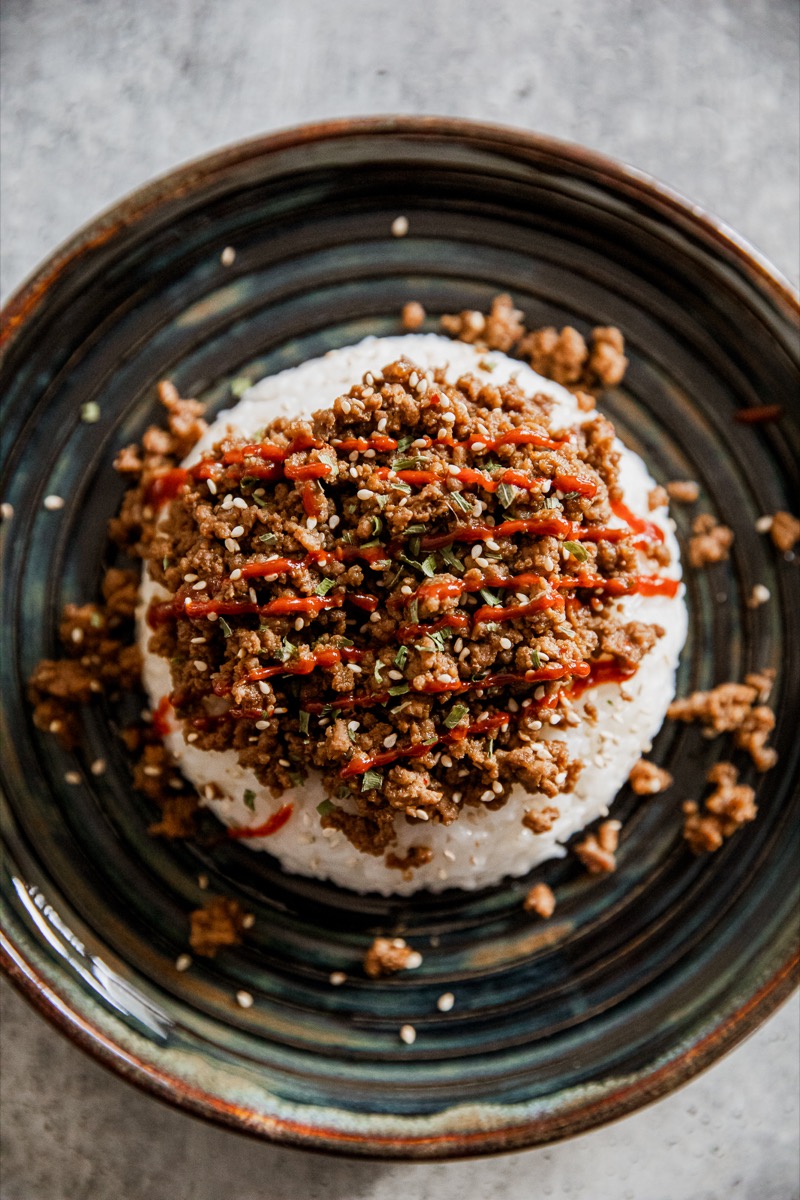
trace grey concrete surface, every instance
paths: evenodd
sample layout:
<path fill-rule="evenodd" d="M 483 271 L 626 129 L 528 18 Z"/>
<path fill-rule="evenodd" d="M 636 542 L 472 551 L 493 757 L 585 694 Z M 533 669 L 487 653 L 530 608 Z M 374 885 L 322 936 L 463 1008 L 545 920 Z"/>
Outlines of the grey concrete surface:
<path fill-rule="evenodd" d="M 722 217 L 758 246 L 793 281 L 800 279 L 798 50 L 800 11 L 794 0 L 564 0 L 557 4 L 531 0 L 373 0 L 133 0 L 5 0 L 0 11 L 0 286 L 6 296 L 45 254 L 100 208 L 161 170 L 231 140 L 314 118 L 383 112 L 437 113 L 489 119 L 541 130 L 616 155 L 659 177 Z M 798 1007 L 796 998 L 735 1052 L 687 1088 L 616 1126 L 549 1149 L 473 1164 L 386 1166 L 328 1160 L 250 1143 L 163 1108 L 106 1073 L 55 1034 L 6 987 L 2 987 L 2 1146 L 0 1191 L 4 1200 L 218 1200 L 317 1200 L 517 1200 L 576 1197 L 607 1200 L 793 1200 L 800 1195 L 798 1152 Z"/>

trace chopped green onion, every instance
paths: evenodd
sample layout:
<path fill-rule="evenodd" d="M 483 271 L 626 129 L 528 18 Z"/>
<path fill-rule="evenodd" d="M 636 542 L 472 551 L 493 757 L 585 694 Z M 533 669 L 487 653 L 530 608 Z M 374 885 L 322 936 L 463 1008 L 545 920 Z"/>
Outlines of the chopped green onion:
<path fill-rule="evenodd" d="M 446 546 L 440 549 L 440 553 L 445 565 L 449 566 L 452 570 L 459 574 L 463 573 L 465 568 L 463 564 L 456 556 L 451 546 Z"/>
<path fill-rule="evenodd" d="M 455 704 L 444 720 L 444 725 L 449 729 L 453 729 L 468 713 L 468 706 L 461 704 Z"/>
<path fill-rule="evenodd" d="M 425 525 L 421 524 L 414 524 L 406 527 L 405 532 L 406 534 L 410 534 L 425 533 Z"/>
<path fill-rule="evenodd" d="M 226 638 L 231 636 L 232 630 L 228 622 L 221 616 L 219 619 L 219 624 L 223 632 L 223 634 Z"/>
<path fill-rule="evenodd" d="M 405 682 L 399 683 L 393 686 L 389 689 L 389 695 L 394 696 L 405 694 L 409 691 L 409 684 Z"/>
<path fill-rule="evenodd" d="M 317 807 L 318 814 L 322 817 L 327 816 L 337 809 L 330 799 L 324 799 Z"/>
<path fill-rule="evenodd" d="M 449 498 L 452 503 L 456 505 L 461 511 L 468 512 L 472 511 L 472 506 L 465 498 L 461 492 L 454 492 L 450 494 Z"/>
<path fill-rule="evenodd" d="M 497 493 L 497 497 L 503 508 L 508 508 L 513 502 L 518 494 L 518 490 L 515 486 L 503 483 L 498 486 Z"/>
<path fill-rule="evenodd" d="M 494 756 L 494 739 L 492 736 L 488 741 L 487 756 L 490 758 Z"/>
<path fill-rule="evenodd" d="M 540 656 L 538 650 L 534 649 L 531 652 L 531 657 L 534 669 L 538 669 L 542 666 Z"/>
<path fill-rule="evenodd" d="M 399 480 L 391 480 L 390 482 L 393 489 L 397 490 L 410 495 L 412 490 L 409 484 Z"/>
<path fill-rule="evenodd" d="M 167 556 L 165 556 L 162 561 L 162 568 L 164 572 L 168 569 L 169 560 Z"/>
<path fill-rule="evenodd" d="M 315 589 L 315 594 L 322 596 L 326 595 L 336 584 L 335 580 L 326 577 L 322 579 Z"/>
<path fill-rule="evenodd" d="M 402 435 L 398 441 L 398 450 L 402 452 L 408 448 L 414 440 L 414 435 Z"/>
<path fill-rule="evenodd" d="M 482 588 L 480 590 L 480 594 L 488 605 L 493 606 L 498 606 L 501 602 L 497 596 L 488 589 Z"/>
<path fill-rule="evenodd" d="M 420 565 L 422 572 L 427 576 L 432 578 L 436 572 L 436 562 L 435 555 L 431 554 Z"/>
<path fill-rule="evenodd" d="M 301 734 L 308 735 L 309 733 L 309 721 L 310 715 L 308 711 L 300 709 L 299 714 L 299 729 Z"/>
<path fill-rule="evenodd" d="M 293 786 L 298 787 L 304 782 L 304 777 L 302 772 L 291 772 L 290 770 L 289 774 L 291 782 Z"/>
<path fill-rule="evenodd" d="M 273 544 L 277 542 L 277 534 L 269 532 L 259 536 L 257 540 L 265 544 Z"/>
<path fill-rule="evenodd" d="M 563 545 L 570 555 L 581 562 L 585 562 L 588 558 L 588 551 L 579 543 L 571 541 L 565 541 Z"/>
<path fill-rule="evenodd" d="M 387 496 L 381 494 L 375 493 L 375 498 L 377 501 L 380 510 L 382 510 L 387 502 L 388 498 Z"/>
<path fill-rule="evenodd" d="M 574 500 L 580 498 L 581 493 L 574 491 L 563 493 L 563 500 Z"/>
<path fill-rule="evenodd" d="M 416 559 L 421 550 L 421 540 L 419 536 L 412 536 L 409 541 L 409 553 Z"/>
<path fill-rule="evenodd" d="M 251 387 L 251 380 L 245 376 L 239 376 L 230 381 L 229 387 L 232 395 L 238 399 Z"/>
<path fill-rule="evenodd" d="M 370 769 L 363 774 L 361 789 L 362 792 L 381 787 L 383 780 L 383 774 L 379 771 Z"/>
<path fill-rule="evenodd" d="M 414 598 L 409 605 L 409 616 L 412 623 L 419 623 L 419 603 L 418 598 Z"/>
<path fill-rule="evenodd" d="M 256 795 L 252 789 L 245 789 L 243 796 L 244 804 L 249 810 L 254 812 Z"/>
<path fill-rule="evenodd" d="M 380 659 L 376 659 L 373 670 L 373 676 L 377 683 L 381 684 L 383 682 L 381 672 L 384 665 Z"/>
<path fill-rule="evenodd" d="M 398 668 L 403 669 L 407 660 L 408 654 L 408 650 L 406 646 L 401 646 L 395 655 L 394 662 Z"/>
<path fill-rule="evenodd" d="M 379 534 L 383 527 L 383 523 L 380 517 L 374 515 L 371 519 L 372 521 L 372 530 L 375 535 Z"/>
<path fill-rule="evenodd" d="M 266 499 L 262 496 L 257 495 L 253 493 L 250 498 L 258 507 L 263 508 L 267 507 L 268 503 Z"/>

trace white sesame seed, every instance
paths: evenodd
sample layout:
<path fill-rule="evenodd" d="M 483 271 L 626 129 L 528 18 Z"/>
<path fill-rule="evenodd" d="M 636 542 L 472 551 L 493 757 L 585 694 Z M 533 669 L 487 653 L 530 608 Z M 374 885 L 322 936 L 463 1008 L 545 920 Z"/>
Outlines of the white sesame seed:
<path fill-rule="evenodd" d="M 241 497 L 235 497 L 232 502 L 233 506 L 240 509 L 245 510 L 248 506 L 246 501 Z"/>
<path fill-rule="evenodd" d="M 489 802 L 494 800 L 495 796 L 494 792 L 491 788 L 482 793 L 480 799 L 484 802 Z"/>
<path fill-rule="evenodd" d="M 519 705 L 516 700 L 512 697 L 510 697 L 507 702 L 507 706 L 510 712 L 515 713 L 519 711 Z"/>
<path fill-rule="evenodd" d="M 481 543 L 477 543 L 473 548 L 471 552 L 471 558 L 477 559 L 481 557 L 483 552 L 483 547 Z"/>
<path fill-rule="evenodd" d="M 556 725 L 560 723 L 562 719 L 561 714 L 554 714 L 550 716 L 550 722 L 552 725 Z"/>
<path fill-rule="evenodd" d="M 231 553 L 236 553 L 238 548 L 237 544 L 232 538 L 228 537 L 224 539 L 224 544 L 227 550 Z"/>
<path fill-rule="evenodd" d="M 429 384 L 428 378 L 422 377 L 416 387 L 417 395 L 422 396 L 427 391 Z"/>
<path fill-rule="evenodd" d="M 367 500 L 373 498 L 373 493 L 368 489 L 361 488 L 357 492 L 357 497 L 362 500 Z"/>
<path fill-rule="evenodd" d="M 471 448 L 475 453 L 480 453 L 486 450 L 486 446 L 482 441 L 477 441 L 472 443 Z"/>
<path fill-rule="evenodd" d="M 492 787 L 494 793 L 498 795 L 503 792 L 503 785 L 499 780 L 493 782 Z"/>
<path fill-rule="evenodd" d="M 404 1024 L 400 1030 L 400 1038 L 405 1044 L 410 1045 L 414 1043 L 416 1039 L 416 1030 L 411 1024 Z"/>
<path fill-rule="evenodd" d="M 348 664 L 350 670 L 358 674 L 362 674 L 362 667 L 354 663 Z"/>
<path fill-rule="evenodd" d="M 201 644 L 206 642 L 206 638 L 202 636 L 197 636 L 190 639 L 190 644 Z"/>
<path fill-rule="evenodd" d="M 255 728 L 260 731 L 266 730 L 269 726 L 269 722 L 265 720 L 260 720 L 255 723 Z"/>
<path fill-rule="evenodd" d="M 750 606 L 755 607 L 759 606 L 767 602 L 771 598 L 771 594 L 768 588 L 762 584 L 755 584 L 752 590 L 750 601 Z"/>
<path fill-rule="evenodd" d="M 197 591 L 205 589 L 207 585 L 205 581 L 199 580 L 201 581 L 195 582 L 192 586 L 192 590 L 197 590 Z"/>
<path fill-rule="evenodd" d="M 228 266 L 232 265 L 236 257 L 236 252 L 234 248 L 230 246 L 226 246 L 221 253 L 220 257 L 220 261 L 223 266 Z"/>
<path fill-rule="evenodd" d="M 175 968 L 180 972 L 185 972 L 191 967 L 193 959 L 188 953 L 180 954 L 175 961 Z"/>
<path fill-rule="evenodd" d="M 79 785 L 82 781 L 82 777 L 80 773 L 76 771 L 67 771 L 64 776 L 65 782 L 71 785 Z"/>
<path fill-rule="evenodd" d="M 251 602 L 255 604 L 257 601 L 257 594 L 253 586 L 248 588 L 248 594 Z"/>
<path fill-rule="evenodd" d="M 236 538 L 240 537 L 245 533 L 243 525 L 236 525 L 231 531 L 231 537 Z"/>
<path fill-rule="evenodd" d="M 239 1006 L 243 1008 L 249 1008 L 253 1005 L 254 1001 L 252 994 L 243 990 L 241 990 L 236 992 L 236 1001 Z"/>
<path fill-rule="evenodd" d="M 452 412 L 444 412 L 441 416 L 442 422 L 451 427 L 455 423 L 456 419 L 456 414 Z"/>
<path fill-rule="evenodd" d="M 377 425 L 377 431 L 381 433 L 385 431 L 387 424 L 387 418 L 383 416 L 379 421 Z"/>
<path fill-rule="evenodd" d="M 520 603 L 524 604 L 528 602 L 529 597 L 525 593 L 517 592 L 516 594 L 516 598 Z"/>
<path fill-rule="evenodd" d="M 3 502 L 0 506 L 0 514 L 5 521 L 9 520 L 13 517 L 14 511 L 13 505 L 8 502 Z"/>
<path fill-rule="evenodd" d="M 263 695 L 269 695 L 269 685 L 263 680 L 257 681 L 258 687 L 260 691 Z"/>
<path fill-rule="evenodd" d="M 446 992 L 439 997 L 437 1001 L 437 1009 L 442 1012 L 449 1012 L 453 1007 L 456 1000 L 452 992 Z"/>
<path fill-rule="evenodd" d="M 235 568 L 230 575 L 230 580 L 235 582 L 239 580 L 242 576 L 242 572 L 240 568 Z"/>
<path fill-rule="evenodd" d="M 304 628 L 305 623 L 303 617 L 297 617 L 294 623 L 294 628 L 298 632 Z"/>
<path fill-rule="evenodd" d="M 76 626 L 71 632 L 71 640 L 75 643 L 80 644 L 84 639 L 84 632 L 82 628 Z"/>
<path fill-rule="evenodd" d="M 341 986 L 346 980 L 346 974 L 341 971 L 333 971 L 329 977 L 329 984 L 335 987 Z"/>
<path fill-rule="evenodd" d="M 763 515 L 756 520 L 755 525 L 756 532 L 763 533 L 767 532 L 772 528 L 773 518 L 771 515 Z"/>
<path fill-rule="evenodd" d="M 539 685 L 534 692 L 534 697 L 539 700 L 544 698 L 545 694 L 545 688 L 543 685 Z"/>
<path fill-rule="evenodd" d="M 196 670 L 200 672 L 205 672 L 208 668 L 207 664 L 201 660 L 194 660 L 193 664 Z"/>
<path fill-rule="evenodd" d="M 504 649 L 508 650 L 512 648 L 513 644 L 509 638 L 505 637 L 501 637 L 499 641 L 500 646 Z"/>
<path fill-rule="evenodd" d="M 209 492 L 213 495 L 217 495 L 217 485 L 213 480 L 209 479 L 206 481 Z"/>
<path fill-rule="evenodd" d="M 390 749 L 394 747 L 397 741 L 397 735 L 398 734 L 394 733 L 387 736 L 383 741 L 383 745 L 386 749 Z"/>
<path fill-rule="evenodd" d="M 405 216 L 401 215 L 394 219 L 391 226 L 391 232 L 393 236 L 398 238 L 403 237 L 408 233 L 409 227 L 408 219 Z"/>
<path fill-rule="evenodd" d="M 64 506 L 65 502 L 63 498 L 57 495 L 52 494 L 47 496 L 46 496 L 43 502 L 44 508 L 50 511 L 54 511 L 62 509 Z"/>
<path fill-rule="evenodd" d="M 454 476 L 459 474 L 461 468 L 454 464 L 450 464 L 447 469 L 449 474 Z"/>
<path fill-rule="evenodd" d="M 449 755 L 442 754 L 440 760 L 443 766 L 447 768 L 452 768 L 453 762 Z"/>
<path fill-rule="evenodd" d="M 498 543 L 493 539 L 486 539 L 486 547 L 493 551 L 499 551 L 500 547 Z"/>
<path fill-rule="evenodd" d="M 340 405 L 341 411 L 345 414 L 350 414 L 352 407 L 350 401 L 343 397 L 340 401 Z"/>
<path fill-rule="evenodd" d="M 184 581 L 188 583 L 194 583 L 198 578 L 197 574 L 190 573 L 184 575 Z"/>
<path fill-rule="evenodd" d="M 92 762 L 90 767 L 91 773 L 95 776 L 100 776 L 104 774 L 107 768 L 106 760 L 99 758 Z"/>
<path fill-rule="evenodd" d="M 191 743 L 197 740 L 200 735 L 196 732 L 192 732 L 186 735 L 186 741 Z"/>
<path fill-rule="evenodd" d="M 349 473 L 351 477 L 357 479 L 358 477 L 358 470 L 354 467 L 349 467 Z"/>

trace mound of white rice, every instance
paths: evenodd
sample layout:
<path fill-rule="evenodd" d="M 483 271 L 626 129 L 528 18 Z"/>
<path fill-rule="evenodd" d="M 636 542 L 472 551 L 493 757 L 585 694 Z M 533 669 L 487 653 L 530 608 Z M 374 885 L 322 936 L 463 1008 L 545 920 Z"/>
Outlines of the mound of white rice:
<path fill-rule="evenodd" d="M 543 728 L 541 737 L 564 740 L 571 756 L 585 762 L 574 791 L 545 802 L 557 806 L 561 815 L 549 832 L 535 835 L 520 822 L 524 811 L 538 803 L 518 785 L 503 809 L 468 809 L 451 825 L 412 826 L 398 815 L 396 854 L 401 857 L 412 844 L 424 843 L 434 851 L 431 861 L 415 870 L 411 881 L 384 865 L 383 859 L 358 852 L 340 831 L 321 828 L 317 807 L 325 797 L 319 776 L 312 772 L 306 783 L 275 800 L 237 760 L 236 752 L 199 750 L 188 744 L 174 719 L 164 741 L 203 800 L 226 826 L 259 827 L 286 802 L 294 805 L 292 817 L 275 835 L 243 840 L 248 849 L 269 851 L 287 871 L 332 881 L 351 890 L 405 895 L 421 889 L 480 888 L 527 872 L 543 860 L 564 854 L 562 842 L 607 811 L 636 760 L 648 750 L 675 693 L 675 672 L 688 627 L 682 586 L 677 597 L 632 595 L 619 601 L 625 619 L 660 624 L 666 632 L 627 683 L 595 686 L 573 705 L 579 717 L 586 701 L 597 707 L 597 721 Z M 518 361 L 438 336 L 414 335 L 369 339 L 284 371 L 253 386 L 233 409 L 222 413 L 184 463 L 191 466 L 230 429 L 249 437 L 279 416 L 308 416 L 344 393 L 367 372 L 403 357 L 426 369 L 446 366 L 449 381 L 468 371 L 493 384 L 515 378 L 526 394 L 547 394 L 554 402 L 551 427 L 557 429 L 586 420 L 570 393 Z M 627 507 L 662 527 L 673 562 L 662 574 L 680 579 L 679 549 L 666 508 L 648 512 L 647 494 L 655 485 L 640 457 L 616 441 L 621 455 L 620 478 Z M 143 658 L 143 680 L 154 709 L 171 690 L 169 662 L 149 652 L 150 631 L 144 616 L 150 600 L 169 598 L 148 576 L 145 566 L 138 617 L 138 638 Z M 243 801 L 247 789 L 257 794 L 253 812 Z M 207 799 L 205 789 L 214 783 L 223 798 Z"/>

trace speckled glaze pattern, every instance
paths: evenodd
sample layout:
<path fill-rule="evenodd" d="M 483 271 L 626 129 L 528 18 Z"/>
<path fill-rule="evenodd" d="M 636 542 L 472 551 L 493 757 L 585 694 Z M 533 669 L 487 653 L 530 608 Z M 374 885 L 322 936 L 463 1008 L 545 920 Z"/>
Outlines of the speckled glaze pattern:
<path fill-rule="evenodd" d="M 789 507 L 798 493 L 798 305 L 786 285 L 736 238 L 642 176 L 579 149 L 515 131 L 454 121 L 387 118 L 309 127 L 231 148 L 151 184 L 77 235 L 10 302 L 4 315 L 2 497 L 15 511 L 3 525 L 3 915 L 5 967 L 32 1001 L 75 1040 L 135 1083 L 194 1112 L 255 1134 L 306 1147 L 384 1157 L 446 1157 L 512 1149 L 574 1134 L 640 1106 L 686 1080 L 752 1029 L 793 987 L 800 667 L 796 562 L 782 560 L 753 527 L 759 514 Z M 155 415 L 154 384 L 165 375 L 215 409 L 231 402 L 231 381 L 258 377 L 373 333 L 396 332 L 401 304 L 416 298 L 432 313 L 485 304 L 500 289 L 511 291 L 531 324 L 620 325 L 632 360 L 625 385 L 603 399 L 623 438 L 661 479 L 696 478 L 703 506 L 734 527 L 732 561 L 688 577 L 691 633 L 680 671 L 681 692 L 776 666 L 780 769 L 759 780 L 759 820 L 713 857 L 693 859 L 680 839 L 680 800 L 698 794 L 706 768 L 730 749 L 684 726 L 666 725 L 652 755 L 677 776 L 674 791 L 643 803 L 624 791 L 616 809 L 625 824 L 617 874 L 593 881 L 565 860 L 537 870 L 559 898 L 553 919 L 534 923 L 520 908 L 529 879 L 482 891 L 390 901 L 283 875 L 269 858 L 230 844 L 212 852 L 148 838 L 149 804 L 132 790 L 125 753 L 114 732 L 126 714 L 108 704 L 87 713 L 82 749 L 69 755 L 33 728 L 24 697 L 26 678 L 39 658 L 54 653 L 60 607 L 95 595 L 103 568 L 105 525 L 122 495 L 111 460 Z M 178 974 L 173 964 L 186 945 L 189 912 L 205 900 L 198 874 L 208 874 L 211 892 L 238 896 L 257 917 L 244 945 Z M 387 982 L 366 981 L 358 964 L 374 934 L 400 932 L 425 955 L 421 969 Z M 785 406 L 780 423 L 750 427 L 731 420 L 734 407 L 765 401 Z M 771 603 L 751 610 L 745 601 L 757 582 L 770 588 Z M 92 399 L 101 406 L 99 423 L 81 423 L 80 405 Z M 401 194 L 409 233 L 391 236 Z M 453 1011 L 439 1013 L 435 1000 L 445 990 L 455 994 Z M 684 544 L 692 510 L 675 508 Z M 397 1036 L 406 1021 L 418 1031 L 410 1047 Z M 48 493 L 66 499 L 58 512 L 42 507 Z M 234 1002 L 240 988 L 255 997 L 248 1010 Z M 109 764 L 100 778 L 88 771 L 97 756 Z"/>

